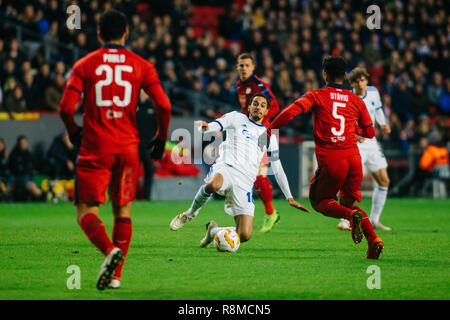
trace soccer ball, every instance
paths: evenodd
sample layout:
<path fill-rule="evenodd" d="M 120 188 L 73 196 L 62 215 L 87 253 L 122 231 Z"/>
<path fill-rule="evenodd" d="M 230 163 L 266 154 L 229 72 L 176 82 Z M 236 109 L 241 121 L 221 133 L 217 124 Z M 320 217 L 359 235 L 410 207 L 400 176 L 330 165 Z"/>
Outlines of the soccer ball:
<path fill-rule="evenodd" d="M 239 236 L 234 230 L 227 228 L 225 228 L 216 233 L 214 237 L 214 244 L 216 249 L 221 252 L 233 252 L 237 251 L 240 245 L 240 240 Z"/>

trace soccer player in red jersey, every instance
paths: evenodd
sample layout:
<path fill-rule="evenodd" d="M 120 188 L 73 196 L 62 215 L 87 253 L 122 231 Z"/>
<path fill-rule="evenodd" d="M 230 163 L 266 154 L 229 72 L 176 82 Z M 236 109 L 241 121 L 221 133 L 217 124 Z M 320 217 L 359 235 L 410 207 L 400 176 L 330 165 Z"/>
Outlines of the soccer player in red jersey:
<path fill-rule="evenodd" d="M 335 218 L 345 218 L 351 222 L 352 238 L 355 243 L 361 243 L 363 233 L 368 242 L 367 259 L 378 259 L 384 247 L 383 243 L 374 231 L 372 225 L 365 212 L 353 204 L 361 201 L 361 193 L 360 189 L 363 175 L 360 155 L 355 134 L 369 138 L 374 137 L 375 133 L 371 118 L 362 99 L 358 97 L 342 85 L 346 77 L 346 62 L 342 57 L 336 56 L 323 58 L 323 76 L 327 84 L 324 88 L 310 91 L 295 101 L 276 117 L 269 127 L 267 132 L 270 136 L 270 129 L 275 129 L 284 126 L 297 115 L 312 111 L 314 118 L 314 127 L 313 131 L 318 167 L 311 181 L 309 196 L 313 208 L 324 215 Z M 265 143 L 266 137 L 261 135 L 260 144 Z M 340 203 L 336 202 L 338 192 L 340 192 Z"/>
<path fill-rule="evenodd" d="M 257 93 L 263 93 L 269 101 L 269 109 L 267 114 L 263 120 L 263 124 L 269 126 L 269 120 L 275 116 L 279 110 L 279 106 L 272 92 L 268 83 L 262 80 L 253 73 L 256 66 L 255 61 L 252 55 L 248 53 L 242 53 L 237 59 L 237 68 L 240 78 L 236 85 L 237 96 L 241 107 L 241 112 L 248 116 L 249 112 L 248 107 L 252 96 Z M 280 219 L 278 213 L 273 207 L 273 194 L 272 186 L 267 174 L 269 162 L 266 153 L 261 163 L 257 178 L 254 184 L 255 188 L 258 192 L 264 205 L 265 211 L 264 223 L 260 231 L 267 232 L 271 230 L 276 222 Z"/>
<path fill-rule="evenodd" d="M 139 140 L 136 118 L 136 112 L 140 89 L 143 89 L 152 98 L 155 108 L 158 127 L 157 135 L 150 145 L 152 157 L 160 159 L 163 153 L 171 115 L 171 104 L 163 90 L 154 67 L 151 63 L 124 48 L 125 41 L 129 33 L 126 16 L 122 13 L 115 10 L 109 10 L 102 14 L 98 28 L 98 37 L 103 47 L 87 55 L 75 63 L 60 104 L 60 115 L 74 144 L 80 144 L 80 152 L 77 164 L 75 182 L 75 201 L 78 223 L 89 239 L 105 256 L 97 281 L 97 289 L 102 290 L 107 287 L 119 288 L 122 267 L 130 244 L 132 232 L 131 217 L 131 203 L 135 196 L 139 166 L 138 146 Z M 108 185 L 115 219 L 111 242 L 107 234 L 103 223 L 98 216 L 100 203 L 105 204 Z M 84 110 L 82 129 L 74 121 L 75 105 L 82 94 Z"/>

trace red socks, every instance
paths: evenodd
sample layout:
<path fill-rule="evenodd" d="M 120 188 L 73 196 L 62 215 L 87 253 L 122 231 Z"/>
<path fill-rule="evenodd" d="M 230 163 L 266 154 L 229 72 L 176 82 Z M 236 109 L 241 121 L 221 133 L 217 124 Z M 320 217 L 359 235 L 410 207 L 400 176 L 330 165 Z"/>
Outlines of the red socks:
<path fill-rule="evenodd" d="M 353 206 L 352 209 L 356 209 L 363 214 L 363 218 L 361 224 L 361 226 L 363 230 L 364 235 L 369 243 L 372 243 L 377 237 L 376 233 L 375 233 L 372 225 L 366 213 L 360 208 L 356 206 Z"/>
<path fill-rule="evenodd" d="M 92 213 L 85 213 L 82 217 L 79 223 L 82 229 L 90 240 L 105 256 L 115 247 L 107 235 L 105 227 L 102 221 L 98 217 L 98 216 Z"/>
<path fill-rule="evenodd" d="M 254 186 L 258 193 L 259 193 L 260 197 L 264 204 L 265 212 L 266 215 L 270 215 L 273 214 L 274 210 L 273 205 L 273 192 L 270 180 L 267 176 L 258 176 L 255 181 Z"/>
<path fill-rule="evenodd" d="M 117 268 L 114 273 L 114 277 L 120 280 L 121 273 L 128 250 L 130 245 L 132 233 L 132 226 L 130 218 L 115 218 L 115 221 L 113 231 L 113 239 L 114 245 L 120 248 L 123 252 L 125 257 L 122 262 Z"/>
<path fill-rule="evenodd" d="M 332 199 L 323 199 L 325 200 L 321 200 L 318 204 L 314 204 L 313 206 L 315 210 L 323 214 L 323 215 L 339 219 L 342 218 L 346 219 L 350 221 L 351 220 L 352 210 L 348 208 L 341 205 L 334 200 Z"/>

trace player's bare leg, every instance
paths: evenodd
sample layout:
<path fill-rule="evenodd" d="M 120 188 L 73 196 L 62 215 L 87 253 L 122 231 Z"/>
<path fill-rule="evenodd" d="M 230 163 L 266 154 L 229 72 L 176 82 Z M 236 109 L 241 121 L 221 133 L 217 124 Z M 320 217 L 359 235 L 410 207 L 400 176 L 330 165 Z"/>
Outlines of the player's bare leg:
<path fill-rule="evenodd" d="M 236 231 L 240 238 L 241 242 L 244 242 L 249 241 L 252 235 L 253 229 L 253 223 L 254 219 L 253 216 L 242 214 L 244 215 L 239 215 L 234 217 L 236 225 Z"/>
<path fill-rule="evenodd" d="M 374 189 L 372 197 L 372 205 L 370 215 L 370 220 L 374 228 L 387 231 L 390 231 L 392 228 L 385 226 L 379 222 L 379 219 L 385 204 L 387 196 L 389 184 L 390 184 L 390 180 L 388 175 L 387 168 L 383 168 L 372 173 L 372 175 L 376 181 L 377 185 Z"/>
<path fill-rule="evenodd" d="M 121 278 L 121 273 L 130 244 L 132 235 L 132 230 L 131 213 L 132 203 L 130 202 L 120 207 L 117 203 L 113 202 L 112 205 L 114 216 L 115 217 L 112 237 L 114 245 L 121 249 L 124 255 L 123 259 L 119 266 L 115 270 L 113 278 L 108 286 L 110 288 L 116 289 L 120 288 Z"/>
<path fill-rule="evenodd" d="M 173 218 L 170 223 L 170 228 L 174 231 L 181 229 L 185 224 L 193 220 L 198 214 L 201 207 L 207 203 L 213 194 L 220 189 L 223 183 L 223 176 L 219 173 L 213 173 L 206 184 L 201 186 L 197 192 L 193 201 L 189 209 Z"/>
<path fill-rule="evenodd" d="M 93 244 L 105 255 L 105 259 L 100 269 L 100 272 L 97 279 L 97 287 L 99 290 L 103 290 L 108 286 L 112 279 L 115 270 L 121 262 L 124 256 L 122 251 L 112 243 L 106 232 L 105 226 L 98 216 L 99 208 L 98 203 L 80 203 L 76 205 L 77 220 L 80 226 Z"/>
<path fill-rule="evenodd" d="M 273 207 L 273 194 L 272 187 L 270 181 L 267 176 L 268 167 L 263 161 L 260 165 L 258 173 L 256 180 L 254 184 L 255 189 L 257 190 L 264 205 L 264 210 L 265 212 L 263 225 L 260 231 L 263 232 L 267 232 L 271 230 L 275 224 L 279 221 L 280 217 L 277 211 Z"/>
<path fill-rule="evenodd" d="M 241 242 L 245 242 L 250 239 L 253 231 L 253 216 L 242 214 L 244 215 L 239 215 L 234 217 L 236 225 L 236 227 L 219 227 L 215 221 L 210 221 L 206 226 L 206 234 L 204 238 L 200 241 L 200 247 L 206 248 L 211 244 L 214 239 L 214 237 L 220 230 L 225 229 L 230 229 L 236 232 L 239 236 Z"/>

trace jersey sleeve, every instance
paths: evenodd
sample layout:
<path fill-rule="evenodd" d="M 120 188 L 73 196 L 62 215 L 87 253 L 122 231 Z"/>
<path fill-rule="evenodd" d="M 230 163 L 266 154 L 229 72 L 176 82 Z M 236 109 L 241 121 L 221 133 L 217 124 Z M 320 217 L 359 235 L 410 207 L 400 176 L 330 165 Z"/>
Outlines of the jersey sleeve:
<path fill-rule="evenodd" d="M 387 120 L 385 116 L 381 99 L 379 92 L 376 88 L 375 91 L 375 117 L 374 115 L 375 120 L 380 126 L 387 125 Z"/>
<path fill-rule="evenodd" d="M 69 134 L 74 134 L 78 130 L 78 126 L 74 120 L 74 116 L 76 104 L 79 98 L 83 91 L 83 83 L 81 73 L 81 69 L 80 64 L 76 63 L 73 69 L 69 79 L 66 85 L 63 97 L 60 103 L 59 113 L 62 120 Z"/>
<path fill-rule="evenodd" d="M 271 88 L 267 88 L 269 95 L 270 93 L 271 99 L 267 116 L 268 119 L 272 119 L 279 111 L 279 106 L 274 95 L 270 89 Z"/>
<path fill-rule="evenodd" d="M 274 133 L 270 138 L 270 143 L 267 151 L 268 153 L 269 161 L 274 161 L 279 160 L 279 146 L 277 137 Z"/>
<path fill-rule="evenodd" d="M 158 128 L 157 135 L 160 139 L 164 140 L 168 140 L 168 134 L 169 126 L 171 115 L 171 104 L 169 99 L 165 93 L 153 64 L 148 62 L 145 66 L 144 78 L 141 86 L 144 91 L 148 94 L 154 103 L 157 123 Z"/>
<path fill-rule="evenodd" d="M 271 124 L 269 128 L 272 129 L 276 129 L 282 127 L 288 123 L 296 116 L 300 114 L 304 114 L 310 110 L 315 104 L 314 94 L 310 91 L 301 97 L 296 100 L 279 114 Z"/>
<path fill-rule="evenodd" d="M 81 65 L 78 63 L 76 63 L 73 68 L 68 81 L 66 85 L 66 89 L 70 90 L 74 90 L 80 94 L 82 94 L 83 90 L 83 85 Z"/>
<path fill-rule="evenodd" d="M 238 114 L 238 113 L 234 111 L 225 114 L 221 117 L 211 122 L 211 124 L 218 124 L 220 128 L 219 130 L 222 131 L 224 131 L 229 128 L 233 127 L 234 122 Z"/>
<path fill-rule="evenodd" d="M 359 111 L 358 126 L 356 130 L 356 134 L 368 138 L 372 138 L 375 136 L 375 132 L 372 120 L 368 111 L 364 103 L 361 99 L 357 98 L 360 100 L 355 100 L 356 105 L 357 104 Z"/>

